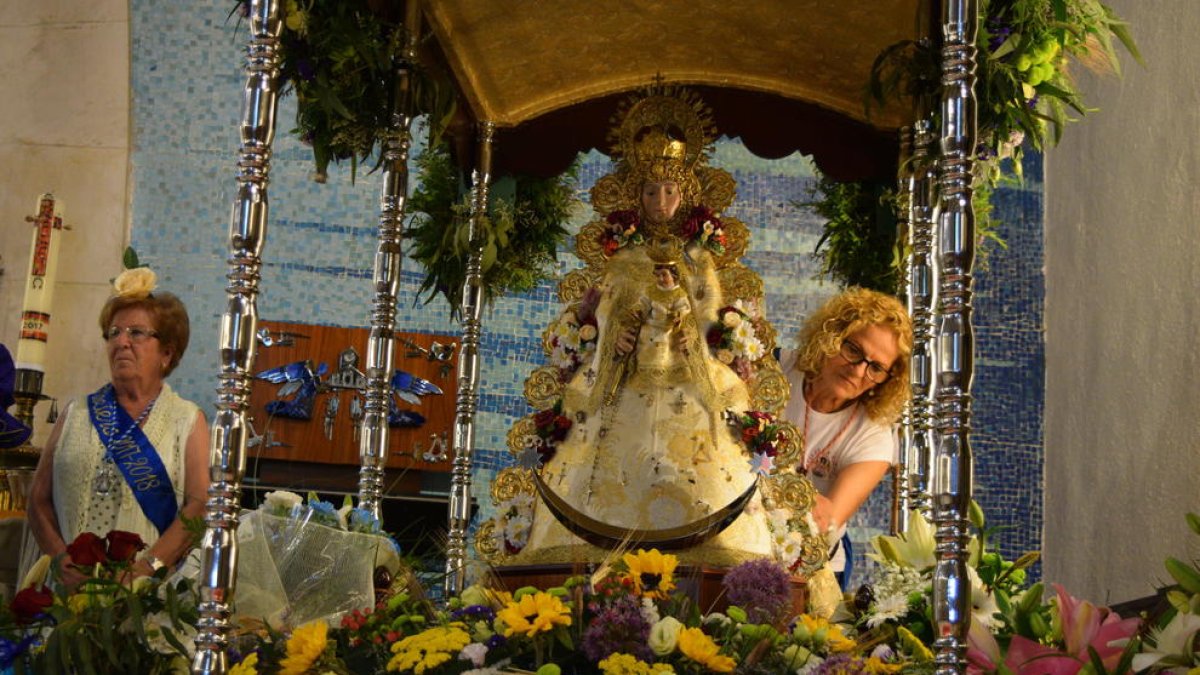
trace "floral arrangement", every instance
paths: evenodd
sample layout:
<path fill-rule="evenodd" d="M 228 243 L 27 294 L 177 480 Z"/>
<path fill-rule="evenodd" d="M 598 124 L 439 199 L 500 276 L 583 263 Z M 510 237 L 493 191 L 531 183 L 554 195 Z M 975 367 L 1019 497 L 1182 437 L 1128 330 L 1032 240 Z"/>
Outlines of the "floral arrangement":
<path fill-rule="evenodd" d="M 280 39 L 280 73 L 285 93 L 292 91 L 297 95 L 296 136 L 312 148 L 315 166 L 314 179 L 324 183 L 329 162 L 351 161 L 352 181 L 358 164 L 372 156 L 385 140 L 392 112 L 391 103 L 396 87 L 396 65 L 405 47 L 406 31 L 399 15 L 401 6 L 369 0 L 286 0 L 284 7 L 284 27 Z M 416 63 L 411 72 L 414 115 L 427 114 L 434 124 L 430 139 L 436 139 L 454 113 L 457 101 L 447 75 L 430 69 L 427 63 Z M 237 0 L 233 12 L 244 18 L 249 15 L 249 0 Z"/>
<path fill-rule="evenodd" d="M 76 566 L 89 571 L 87 578 L 70 590 L 61 583 L 60 560 L 45 559 L 28 577 L 38 579 L 16 594 L 0 619 L 0 670 L 7 672 L 115 672 L 168 673 L 187 666 L 192 651 L 198 612 L 198 596 L 190 579 L 168 579 L 165 568 L 148 577 L 131 577 L 131 568 L 138 553 L 147 546 L 136 533 L 114 530 L 102 537 L 90 532 L 81 533 L 66 549 Z M 54 590 L 38 582 L 50 573 Z"/>
<path fill-rule="evenodd" d="M 608 214 L 605 219 L 606 223 L 600 235 L 600 242 L 606 256 L 614 255 L 620 248 L 631 245 L 639 245 L 644 243 L 644 236 L 641 232 L 641 219 L 637 210 L 630 209 L 614 211 Z"/>
<path fill-rule="evenodd" d="M 689 242 L 696 242 L 713 253 L 719 255 L 725 253 L 726 236 L 722 223 L 709 207 L 701 205 L 693 207 L 688 216 L 681 224 L 678 231 L 682 239 Z"/>
<path fill-rule="evenodd" d="M 564 440 L 573 425 L 572 419 L 563 414 L 561 398 L 553 406 L 535 414 L 533 419 L 535 424 L 535 447 L 543 463 L 549 461 L 555 454 L 557 444 Z"/>
<path fill-rule="evenodd" d="M 532 526 L 532 521 L 535 502 L 533 495 L 523 492 L 519 492 L 512 497 L 497 504 L 495 520 L 498 526 L 494 529 L 496 540 L 497 548 L 511 555 L 518 553 L 526 546 Z"/>
<path fill-rule="evenodd" d="M 575 193 L 577 163 L 560 176 L 551 178 L 524 176 L 497 177 L 491 186 L 488 215 L 480 220 L 476 243 L 482 250 L 481 269 L 484 301 L 489 302 L 505 294 L 528 292 L 556 273 L 557 248 L 564 243 L 568 234 L 564 226 L 578 202 Z M 463 189 L 459 170 L 450 156 L 449 144 L 444 142 L 430 145 L 416 160 L 419 169 L 418 186 L 408 202 L 414 216 L 403 236 L 412 242 L 411 257 L 426 269 L 426 277 L 417 294 L 424 294 L 427 302 L 440 295 L 446 299 L 454 316 L 460 314 L 467 263 L 472 249 L 469 227 L 471 206 Z"/>
<path fill-rule="evenodd" d="M 726 412 L 727 421 L 749 452 L 752 470 L 761 475 L 770 475 L 774 470 L 773 460 L 782 450 L 786 449 L 787 439 L 781 433 L 782 425 L 774 415 L 760 411 L 749 411 L 742 413 Z"/>
<path fill-rule="evenodd" d="M 575 306 L 568 308 L 548 327 L 546 340 L 550 350 L 550 363 L 560 370 L 560 381 L 566 383 L 583 363 L 590 361 L 595 352 L 598 336 L 598 326 L 596 312 L 601 296 L 599 289 L 595 287 L 590 287 Z"/>
<path fill-rule="evenodd" d="M 754 324 L 762 318 L 758 303 L 739 299 L 731 305 L 721 308 L 717 314 L 718 321 L 709 328 L 706 334 L 706 342 L 717 360 L 731 367 L 746 382 L 753 380 L 754 372 L 752 365 L 765 355 L 766 349 L 757 334 Z"/>

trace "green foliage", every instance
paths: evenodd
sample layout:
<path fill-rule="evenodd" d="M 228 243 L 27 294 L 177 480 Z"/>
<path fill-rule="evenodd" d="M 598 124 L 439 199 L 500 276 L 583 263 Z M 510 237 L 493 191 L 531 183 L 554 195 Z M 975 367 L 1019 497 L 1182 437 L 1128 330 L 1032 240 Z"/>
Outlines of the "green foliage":
<path fill-rule="evenodd" d="M 810 196 L 810 201 L 793 204 L 812 208 L 827 221 L 813 254 L 822 260 L 822 273 L 843 286 L 860 286 L 894 294 L 901 278 L 896 262 L 896 220 L 891 206 L 895 199 L 895 192 L 876 183 L 864 182 L 841 183 L 822 176 Z"/>
<path fill-rule="evenodd" d="M 294 91 L 297 97 L 296 135 L 313 149 L 317 180 L 323 182 L 329 162 L 350 161 L 352 181 L 359 162 L 368 159 L 383 143 L 388 129 L 397 88 L 398 69 L 406 39 L 406 28 L 393 14 L 402 6 L 362 0 L 286 0 L 284 8 L 285 25 L 281 37 L 281 58 L 280 73 L 285 92 Z M 448 76 L 418 62 L 411 69 L 412 115 L 427 114 L 432 119 L 435 139 L 454 113 L 456 100 Z M 234 12 L 242 11 L 245 0 L 238 0 Z"/>
<path fill-rule="evenodd" d="M 473 243 L 482 249 L 482 296 L 487 303 L 504 294 L 527 292 L 554 275 L 558 249 L 568 234 L 563 226 L 577 201 L 575 197 L 576 165 L 557 178 L 541 178 L 525 176 L 501 177 L 491 185 L 487 217 L 481 218 L 475 242 L 469 241 L 470 203 L 458 170 L 451 158 L 447 144 L 442 143 L 429 147 L 417 160 L 420 186 L 409 199 L 409 207 L 414 217 L 404 236 L 412 242 L 410 256 L 425 268 L 427 275 L 419 291 L 427 302 L 441 294 L 449 304 L 453 315 L 461 315 L 467 263 Z"/>

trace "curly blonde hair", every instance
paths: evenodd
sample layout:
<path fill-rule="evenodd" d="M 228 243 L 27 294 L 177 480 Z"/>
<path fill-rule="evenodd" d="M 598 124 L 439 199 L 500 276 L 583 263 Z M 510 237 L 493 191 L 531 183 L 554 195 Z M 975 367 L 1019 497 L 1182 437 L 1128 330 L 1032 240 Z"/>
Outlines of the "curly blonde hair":
<path fill-rule="evenodd" d="M 908 375 L 912 350 L 912 323 L 904 305 L 892 296 L 864 288 L 851 287 L 828 301 L 807 319 L 798 336 L 798 353 L 795 368 L 809 380 L 817 376 L 829 358 L 839 353 L 843 342 L 848 336 L 869 326 L 876 325 L 889 329 L 897 338 L 898 356 L 891 369 L 891 375 L 887 381 L 871 388 L 861 398 L 869 417 L 878 422 L 891 423 L 897 420 L 902 409 L 911 396 L 911 388 Z"/>

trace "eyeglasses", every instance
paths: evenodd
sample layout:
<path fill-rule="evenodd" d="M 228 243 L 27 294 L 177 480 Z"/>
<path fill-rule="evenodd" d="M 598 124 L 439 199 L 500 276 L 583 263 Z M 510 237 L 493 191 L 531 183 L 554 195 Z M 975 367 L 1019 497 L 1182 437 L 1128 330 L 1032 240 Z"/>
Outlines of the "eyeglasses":
<path fill-rule="evenodd" d="M 103 334 L 105 340 L 110 342 L 118 338 L 122 333 L 126 334 L 131 342 L 137 344 L 143 343 L 149 339 L 158 337 L 157 331 L 148 328 L 137 326 L 122 327 L 118 326 L 110 326 Z"/>
<path fill-rule="evenodd" d="M 867 359 L 861 347 L 849 339 L 843 341 L 840 350 L 840 354 L 850 365 L 854 366 L 866 362 L 866 375 L 868 379 L 877 384 L 881 384 L 887 381 L 891 375 L 890 369 L 877 362 Z"/>

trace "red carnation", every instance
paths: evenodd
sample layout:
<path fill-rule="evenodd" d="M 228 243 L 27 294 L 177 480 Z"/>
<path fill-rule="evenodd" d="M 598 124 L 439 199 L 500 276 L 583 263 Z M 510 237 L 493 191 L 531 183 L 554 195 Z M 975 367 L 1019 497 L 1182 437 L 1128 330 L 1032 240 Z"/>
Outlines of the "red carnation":
<path fill-rule="evenodd" d="M 756 425 L 743 428 L 742 433 L 742 442 L 748 445 L 752 443 L 753 441 L 760 433 Z"/>
<path fill-rule="evenodd" d="M 34 620 L 53 604 L 53 596 L 46 586 L 42 585 L 40 589 L 32 587 L 24 589 L 17 593 L 11 602 L 10 607 L 19 623 L 26 624 Z"/>
<path fill-rule="evenodd" d="M 78 566 L 91 566 L 108 561 L 105 541 L 95 534 L 90 532 L 84 532 L 77 536 L 73 542 L 67 546 L 67 552 L 74 564 Z"/>
<path fill-rule="evenodd" d="M 108 556 L 112 561 L 124 562 L 132 560 L 146 545 L 138 534 L 125 531 L 115 530 L 109 532 L 106 538 L 108 545 Z"/>
<path fill-rule="evenodd" d="M 609 224 L 620 226 L 619 232 L 623 233 L 631 227 L 635 228 L 640 225 L 640 220 L 636 211 L 632 210 L 619 210 L 609 214 L 606 219 Z"/>

